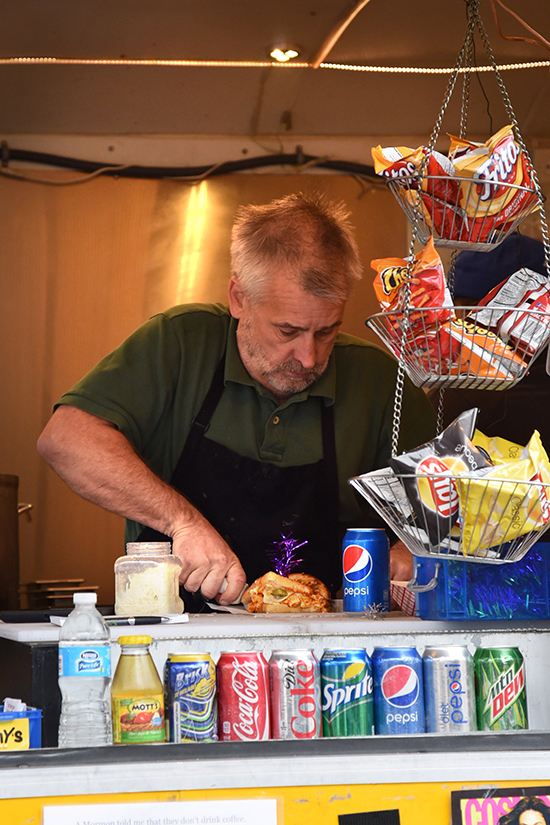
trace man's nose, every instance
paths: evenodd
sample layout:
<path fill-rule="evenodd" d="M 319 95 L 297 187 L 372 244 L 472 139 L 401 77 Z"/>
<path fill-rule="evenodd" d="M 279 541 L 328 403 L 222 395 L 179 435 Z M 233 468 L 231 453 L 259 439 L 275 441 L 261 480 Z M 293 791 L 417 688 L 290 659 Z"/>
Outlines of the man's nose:
<path fill-rule="evenodd" d="M 296 343 L 294 351 L 294 356 L 302 365 L 306 369 L 312 369 L 317 364 L 317 345 L 314 336 L 301 336 L 299 340 Z"/>

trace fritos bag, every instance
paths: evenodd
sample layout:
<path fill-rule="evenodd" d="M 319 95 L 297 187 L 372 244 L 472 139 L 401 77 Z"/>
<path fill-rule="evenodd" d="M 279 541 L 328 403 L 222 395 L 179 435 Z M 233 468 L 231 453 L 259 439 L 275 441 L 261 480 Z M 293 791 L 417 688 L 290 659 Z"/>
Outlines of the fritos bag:
<path fill-rule="evenodd" d="M 494 230 L 506 228 L 521 211 L 537 204 L 537 195 L 533 192 L 514 187 L 531 187 L 530 171 L 521 148 L 515 141 L 512 126 L 505 126 L 484 144 L 480 145 L 471 144 L 476 148 L 461 153 L 460 139 L 452 139 L 451 148 L 454 159 L 454 168 L 456 176 L 473 179 L 471 183 L 463 181 L 460 186 L 460 197 L 458 205 L 464 209 L 469 221 L 469 240 L 473 242 L 482 242 L 488 239 Z"/>
<path fill-rule="evenodd" d="M 459 516 L 459 500 L 456 484 L 460 475 L 491 466 L 490 460 L 471 441 L 478 412 L 477 407 L 462 413 L 436 438 L 412 450 L 390 459 L 390 467 L 397 474 L 408 475 L 402 481 L 420 527 L 426 531 L 432 544 L 436 547 L 449 535 Z"/>
<path fill-rule="evenodd" d="M 550 520 L 550 462 L 540 440 L 539 434 L 536 430 L 518 460 L 501 463 L 494 467 L 476 473 L 476 478 L 462 479 L 457 477 L 457 486 L 463 542 L 463 553 L 481 555 L 490 548 L 505 544 L 522 535 L 539 530 Z M 546 486 L 536 486 L 529 482 L 539 482 Z"/>

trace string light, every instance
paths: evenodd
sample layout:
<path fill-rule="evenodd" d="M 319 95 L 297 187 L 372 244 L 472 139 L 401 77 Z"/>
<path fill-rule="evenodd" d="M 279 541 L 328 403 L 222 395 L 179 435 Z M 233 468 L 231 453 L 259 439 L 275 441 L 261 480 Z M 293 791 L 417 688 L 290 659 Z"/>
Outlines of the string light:
<path fill-rule="evenodd" d="M 232 61 L 198 60 L 118 59 L 99 59 L 40 57 L 22 57 L 0 58 L 0 65 L 17 64 L 28 65 L 39 64 L 62 65 L 118 65 L 176 67 L 212 67 L 245 68 L 281 67 L 311 69 L 311 64 L 303 62 L 293 62 L 289 54 L 287 61 Z M 457 68 L 440 68 L 366 65 L 331 63 L 321 63 L 319 68 L 346 71 L 397 74 L 452 74 Z M 498 71 L 519 70 L 550 67 L 550 61 L 531 62 L 497 65 Z M 458 67 L 458 73 L 475 72 L 494 72 L 493 66 Z"/>

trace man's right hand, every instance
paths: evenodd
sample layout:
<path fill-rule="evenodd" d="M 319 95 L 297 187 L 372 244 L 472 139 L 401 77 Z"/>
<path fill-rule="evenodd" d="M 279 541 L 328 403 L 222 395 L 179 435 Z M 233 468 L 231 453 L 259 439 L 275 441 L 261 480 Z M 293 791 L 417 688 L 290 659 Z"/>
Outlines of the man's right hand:
<path fill-rule="evenodd" d="M 59 407 L 51 418 L 39 439 L 38 448 L 41 454 L 72 489 L 84 498 L 124 517 L 149 526 L 173 539 L 173 552 L 182 560 L 183 570 L 180 579 L 190 592 L 201 589 L 204 596 L 211 599 L 219 593 L 223 580 L 227 578 L 227 587 L 219 601 L 225 605 L 238 598 L 246 582 L 245 574 L 238 559 L 220 535 L 191 503 L 176 490 L 153 473 L 141 459 L 125 436 L 109 421 L 68 405 Z"/>
<path fill-rule="evenodd" d="M 228 585 L 218 599 L 220 604 L 230 604 L 238 598 L 246 584 L 246 575 L 237 557 L 220 535 L 196 509 L 192 519 L 182 527 L 170 531 L 173 543 L 173 554 L 179 558 L 184 566 L 179 581 L 192 593 L 200 589 L 204 597 L 210 600 L 216 597 L 220 592 L 224 578 Z"/>

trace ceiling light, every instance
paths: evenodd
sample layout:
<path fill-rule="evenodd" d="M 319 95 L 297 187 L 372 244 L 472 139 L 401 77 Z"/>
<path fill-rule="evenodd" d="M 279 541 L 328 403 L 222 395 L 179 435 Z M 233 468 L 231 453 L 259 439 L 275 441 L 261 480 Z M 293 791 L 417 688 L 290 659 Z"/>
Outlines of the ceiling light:
<path fill-rule="evenodd" d="M 279 46 L 272 49 L 269 54 L 271 58 L 278 62 L 286 62 L 299 56 L 299 52 L 295 48 L 282 46 Z"/>

